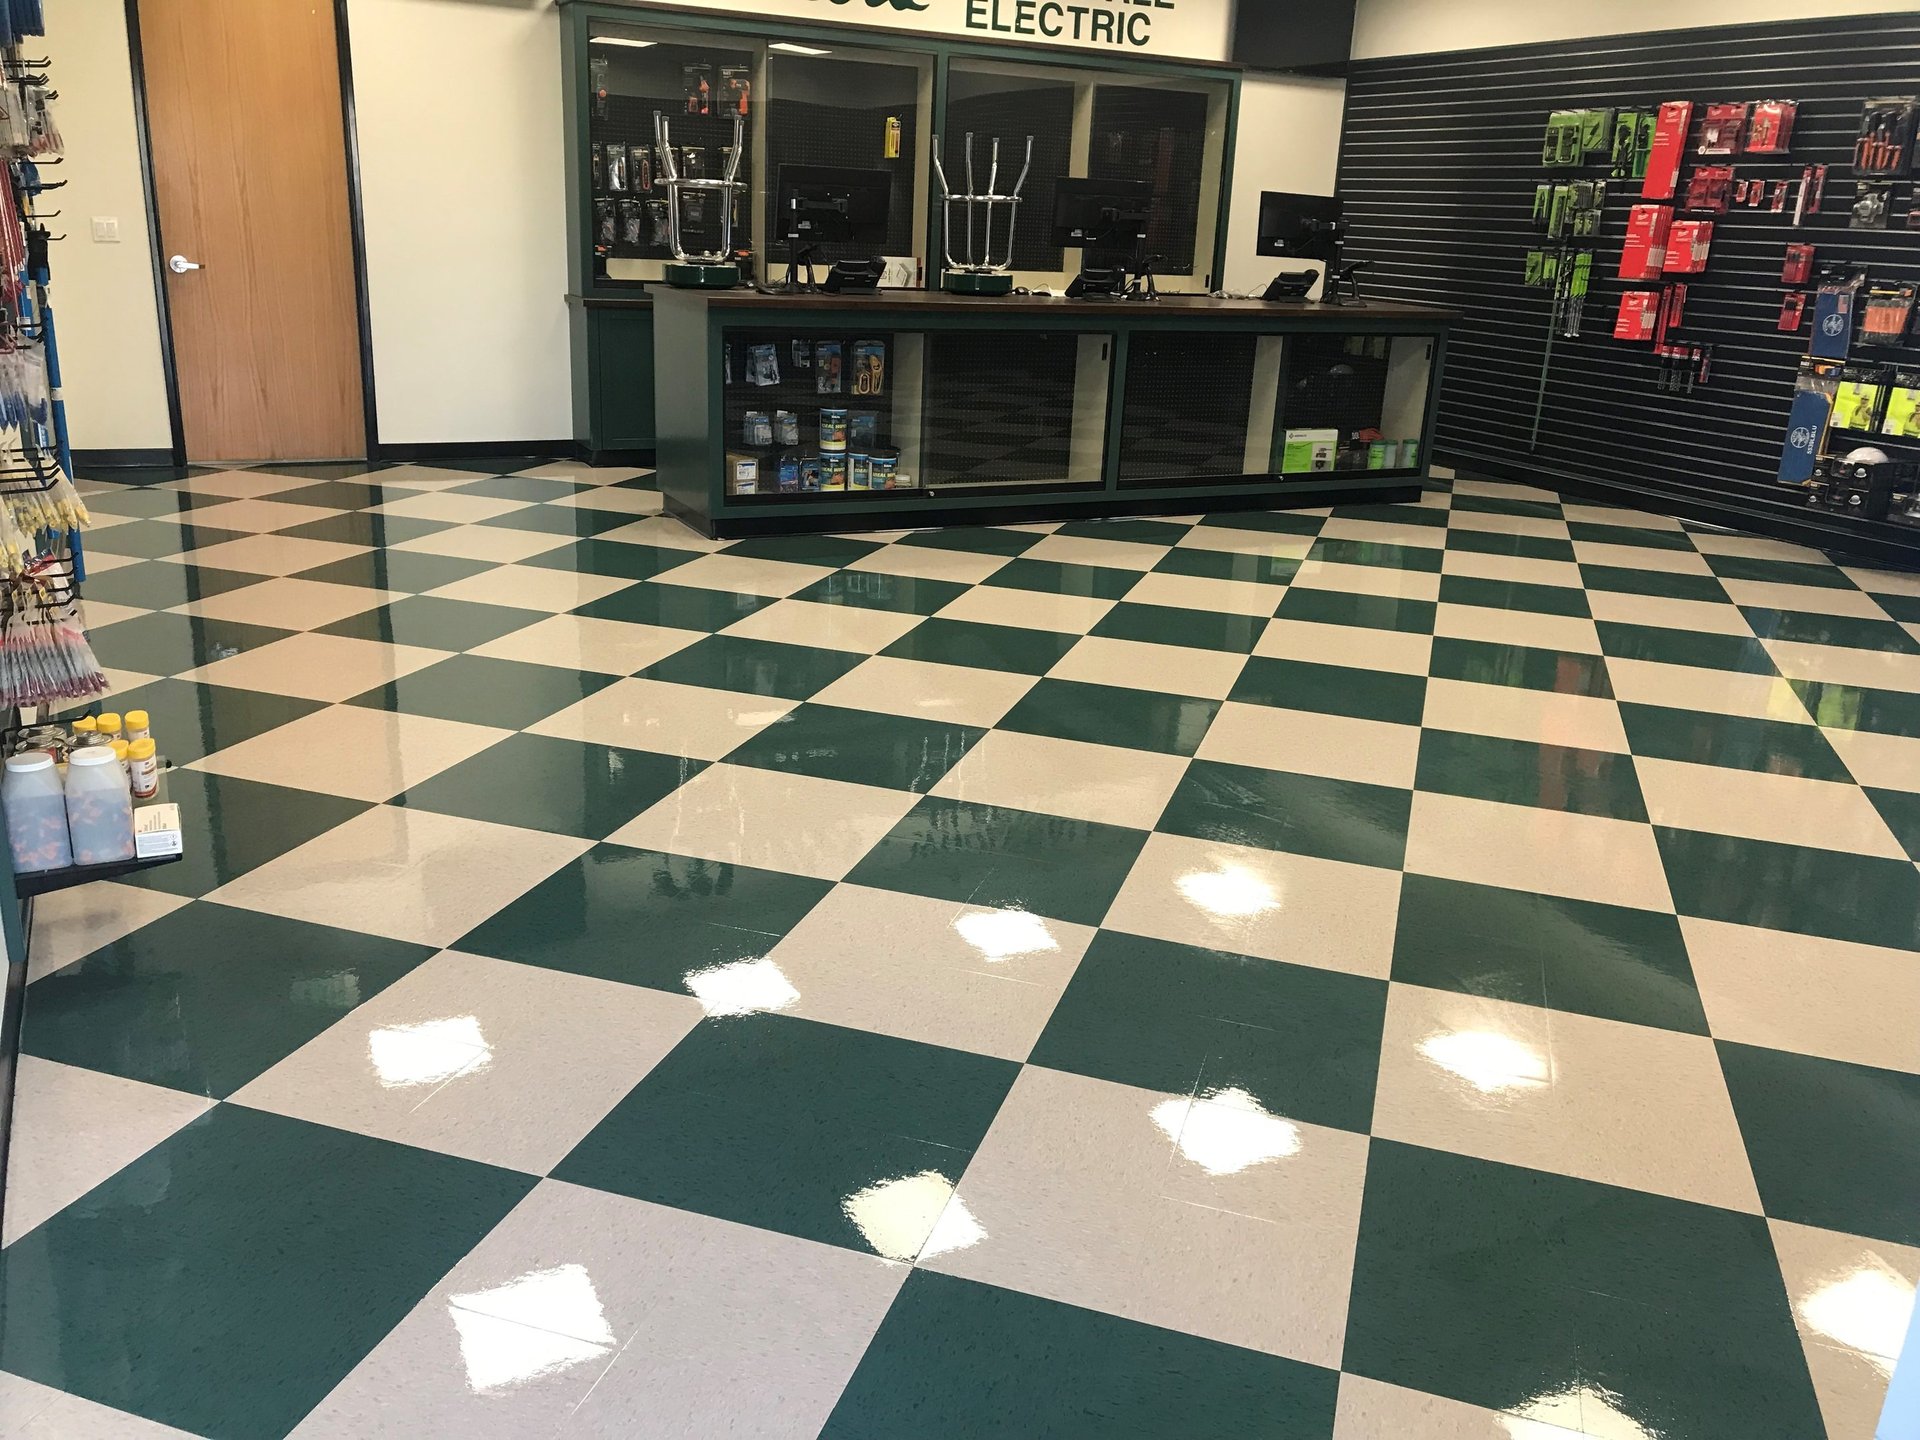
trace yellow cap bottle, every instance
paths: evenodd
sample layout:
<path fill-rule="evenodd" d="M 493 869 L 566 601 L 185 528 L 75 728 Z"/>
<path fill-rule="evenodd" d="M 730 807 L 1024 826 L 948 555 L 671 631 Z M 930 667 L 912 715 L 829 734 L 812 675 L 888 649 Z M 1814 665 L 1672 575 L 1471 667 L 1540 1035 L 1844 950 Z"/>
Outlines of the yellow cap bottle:
<path fill-rule="evenodd" d="M 143 708 L 126 711 L 124 717 L 125 737 L 130 743 L 150 737 L 150 719 L 148 713 Z"/>
<path fill-rule="evenodd" d="M 92 735 L 97 733 L 97 723 L 95 717 L 88 715 L 84 715 L 75 719 L 71 724 L 71 728 L 76 735 Z"/>
<path fill-rule="evenodd" d="M 148 737 L 135 740 L 128 746 L 129 774 L 133 796 L 138 799 L 151 799 L 158 791 L 158 766 L 155 742 Z"/>
<path fill-rule="evenodd" d="M 120 739 L 122 731 L 122 718 L 117 712 L 104 712 L 97 717 L 96 724 L 97 733 L 110 739 Z"/>

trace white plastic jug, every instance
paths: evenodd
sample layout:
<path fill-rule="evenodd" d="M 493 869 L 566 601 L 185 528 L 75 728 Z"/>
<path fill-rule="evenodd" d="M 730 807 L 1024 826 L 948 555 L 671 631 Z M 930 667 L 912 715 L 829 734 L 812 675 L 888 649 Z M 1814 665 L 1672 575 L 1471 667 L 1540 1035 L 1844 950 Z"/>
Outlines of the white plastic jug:
<path fill-rule="evenodd" d="M 4 782 L 0 782 L 0 803 L 4 804 L 8 840 L 15 874 L 35 873 L 70 867 L 72 858 L 63 785 L 52 755 L 45 751 L 31 751 L 6 758 Z"/>
<path fill-rule="evenodd" d="M 132 799 L 128 779 L 114 751 L 106 746 L 88 746 L 71 753 L 64 795 L 74 863 L 80 865 L 101 865 L 134 858 Z"/>

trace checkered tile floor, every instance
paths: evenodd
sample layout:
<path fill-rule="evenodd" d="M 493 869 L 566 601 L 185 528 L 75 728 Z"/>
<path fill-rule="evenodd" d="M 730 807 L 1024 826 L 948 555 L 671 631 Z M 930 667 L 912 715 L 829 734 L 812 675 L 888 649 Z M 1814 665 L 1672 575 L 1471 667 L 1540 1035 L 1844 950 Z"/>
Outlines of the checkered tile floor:
<path fill-rule="evenodd" d="M 1476 483 L 1412 506 L 712 543 L 659 516 L 651 476 L 557 465 L 506 476 L 455 468 L 205 474 L 155 489 L 96 488 L 90 599 L 96 649 L 171 754 L 192 852 L 182 864 L 48 898 L 38 909 L 0 1292 L 0 1408 L 34 1434 L 1095 1436 L 1768 1440 L 1870 1435 L 1920 1272 L 1920 582 L 1738 535 Z"/>

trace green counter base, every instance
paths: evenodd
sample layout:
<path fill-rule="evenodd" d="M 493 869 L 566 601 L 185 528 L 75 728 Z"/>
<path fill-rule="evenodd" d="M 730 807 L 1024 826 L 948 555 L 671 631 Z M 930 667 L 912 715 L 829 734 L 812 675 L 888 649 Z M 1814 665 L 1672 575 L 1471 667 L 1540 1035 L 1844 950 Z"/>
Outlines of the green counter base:
<path fill-rule="evenodd" d="M 667 263 L 664 272 L 666 283 L 678 288 L 711 289 L 729 289 L 737 287 L 741 281 L 739 267 L 733 263 L 715 264 L 675 263 Z"/>
<path fill-rule="evenodd" d="M 954 271 L 945 273 L 943 280 L 943 288 L 950 293 L 981 296 L 1004 296 L 1010 294 L 1013 287 L 1013 276 L 1008 273 L 987 273 Z"/>

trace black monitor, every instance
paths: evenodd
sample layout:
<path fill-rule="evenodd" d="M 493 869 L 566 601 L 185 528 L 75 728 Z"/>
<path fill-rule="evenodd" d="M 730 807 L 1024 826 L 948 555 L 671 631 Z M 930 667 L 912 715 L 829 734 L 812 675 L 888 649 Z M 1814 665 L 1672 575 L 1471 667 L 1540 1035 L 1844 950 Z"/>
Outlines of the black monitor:
<path fill-rule="evenodd" d="M 1056 182 L 1052 242 L 1058 246 L 1131 251 L 1146 238 L 1153 199 L 1153 185 L 1145 181 L 1062 178 Z"/>
<path fill-rule="evenodd" d="M 1345 233 L 1341 202 L 1334 198 L 1263 191 L 1260 203 L 1256 252 L 1261 256 L 1315 259 L 1330 267 L 1337 264 L 1339 247 Z"/>
<path fill-rule="evenodd" d="M 886 242 L 894 177 L 887 170 L 789 164 L 779 166 L 774 223 L 776 236 L 806 250 L 823 243 L 853 243 L 882 245 Z"/>

